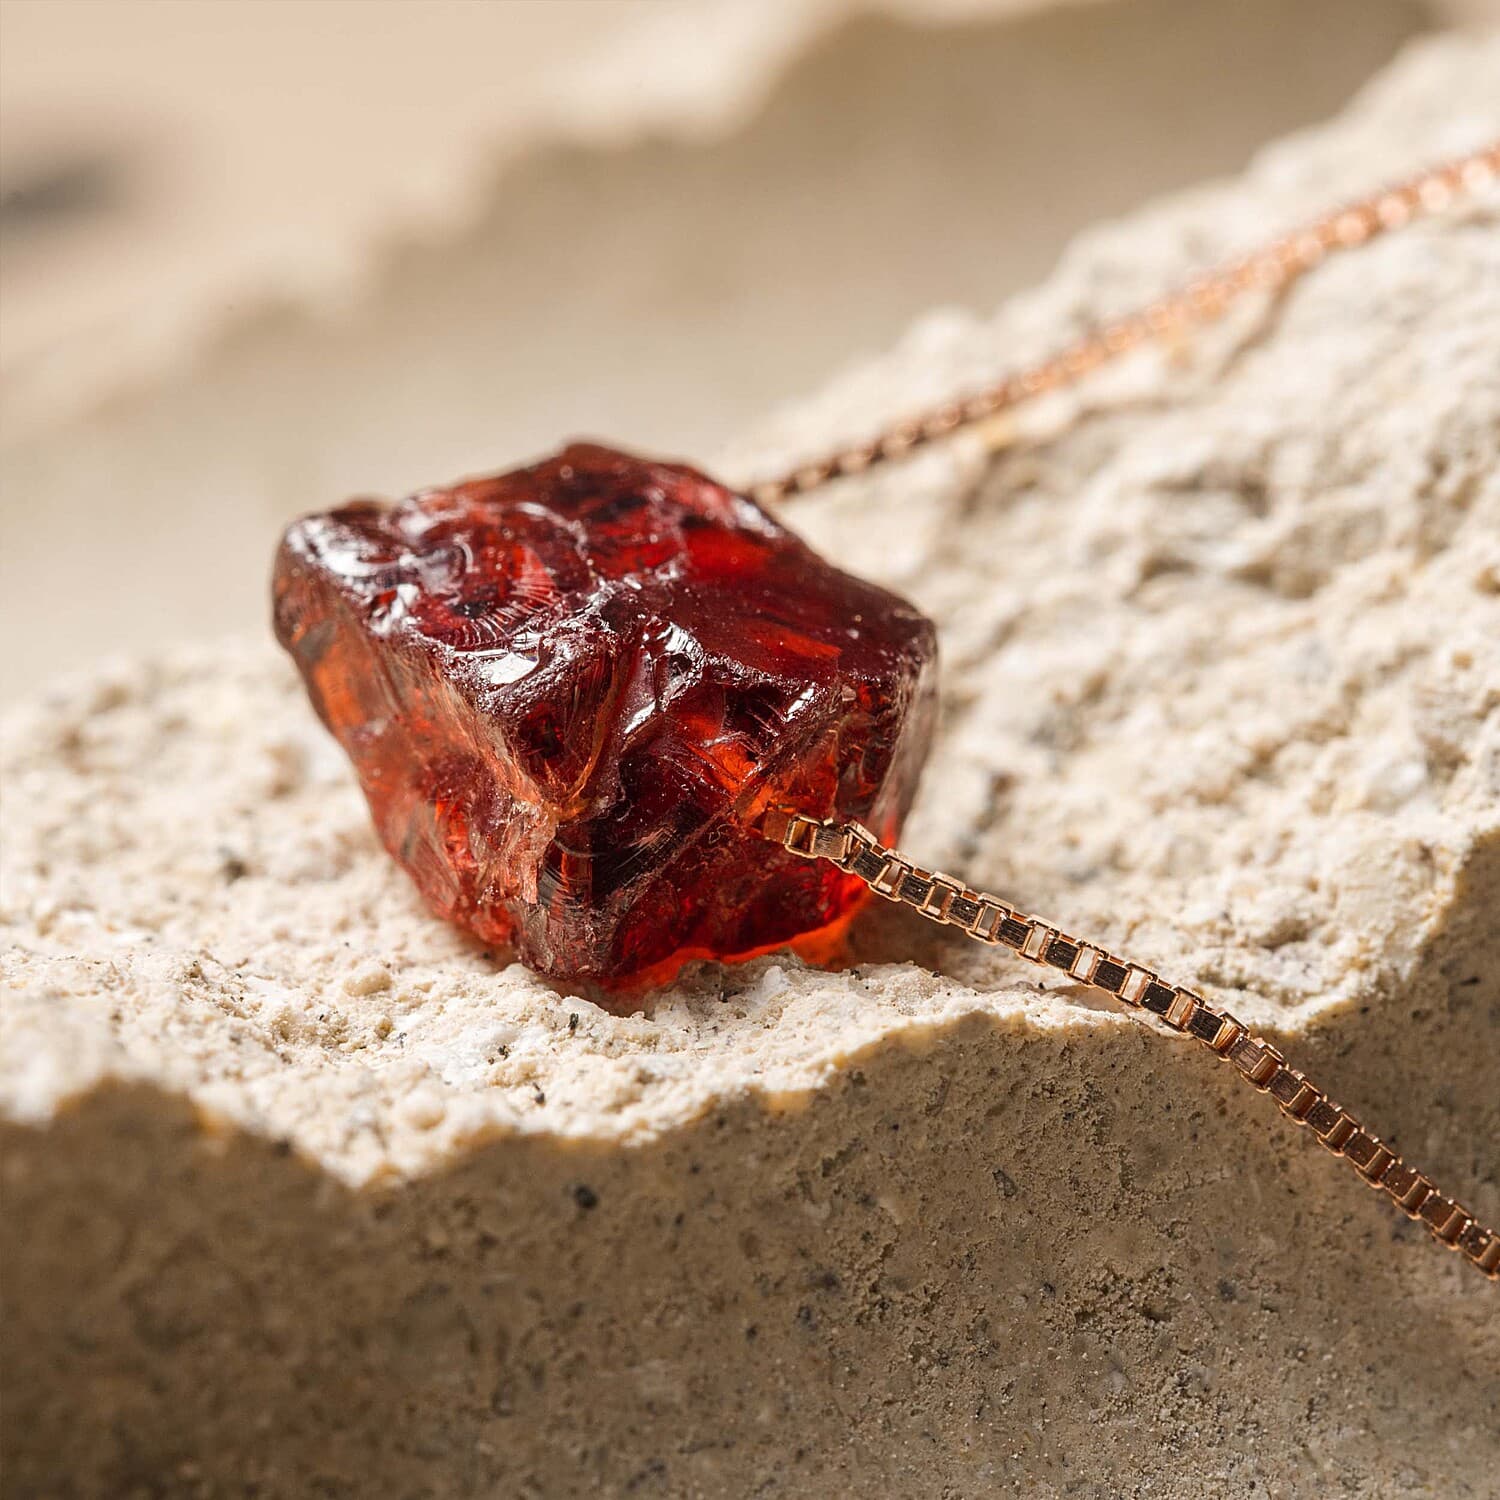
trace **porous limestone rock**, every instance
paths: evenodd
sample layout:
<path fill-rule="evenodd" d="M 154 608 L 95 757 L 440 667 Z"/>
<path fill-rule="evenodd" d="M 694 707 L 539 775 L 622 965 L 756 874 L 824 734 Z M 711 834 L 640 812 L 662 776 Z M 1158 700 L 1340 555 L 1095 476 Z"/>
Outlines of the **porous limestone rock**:
<path fill-rule="evenodd" d="M 1491 1496 L 1500 1466 L 1497 1291 L 1399 1216 L 1204 1053 L 1117 1014 L 1080 989 L 882 905 L 857 926 L 852 966 L 827 974 L 784 958 L 696 971 L 623 1019 L 489 956 L 428 915 L 373 837 L 353 778 L 269 642 L 105 666 L 10 715 L 4 765 L 4 1450 L 11 1494 L 353 1495 Z M 1009 432 L 987 457 L 972 440 L 801 503 L 788 518 L 828 554 L 912 596 L 942 628 L 944 729 L 906 847 L 1161 968 L 1265 1027 L 1313 1077 L 1492 1223 L 1500 1201 L 1500 213 L 1489 202 L 1332 261 L 1276 304 L 1251 308 L 1171 362 L 1144 358 Z M 1085 237 L 1047 285 L 982 326 L 945 317 L 746 444 L 724 466 L 744 478 L 1025 355 L 1342 196 L 1500 132 L 1500 47 L 1445 43 L 1416 51 L 1336 125 L 1268 151 L 1240 183 L 1206 189 Z"/>

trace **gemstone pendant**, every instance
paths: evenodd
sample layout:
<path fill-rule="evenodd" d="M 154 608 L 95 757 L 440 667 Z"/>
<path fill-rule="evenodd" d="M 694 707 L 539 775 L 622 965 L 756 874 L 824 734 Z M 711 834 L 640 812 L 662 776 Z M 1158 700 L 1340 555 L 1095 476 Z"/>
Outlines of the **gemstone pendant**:
<path fill-rule="evenodd" d="M 420 493 L 391 506 L 363 500 L 292 524 L 274 565 L 276 634 L 298 664 L 315 708 L 353 761 L 382 841 L 438 913 L 548 976 L 620 990 L 665 981 L 689 958 L 737 959 L 792 943 L 815 957 L 844 929 L 866 893 L 860 881 L 828 864 L 803 861 L 763 839 L 756 824 L 772 806 L 857 820 L 892 839 L 913 795 L 934 722 L 935 636 L 932 623 L 900 598 L 834 568 L 754 504 L 694 470 L 579 443 L 532 467 Z"/>

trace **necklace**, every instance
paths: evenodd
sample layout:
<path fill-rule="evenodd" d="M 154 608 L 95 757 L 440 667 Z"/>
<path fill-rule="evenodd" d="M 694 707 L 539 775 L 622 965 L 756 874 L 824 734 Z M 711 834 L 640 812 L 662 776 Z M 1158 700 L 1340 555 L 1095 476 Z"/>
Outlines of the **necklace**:
<path fill-rule="evenodd" d="M 1109 360 L 1212 320 L 1249 293 L 1277 293 L 1325 259 L 1485 189 L 1500 176 L 1500 142 L 1339 209 L 974 395 L 896 424 L 882 435 L 736 493 L 694 470 L 579 443 L 528 469 L 419 493 L 393 506 L 364 500 L 293 523 L 278 553 L 274 583 L 276 632 L 301 669 L 315 707 L 353 760 L 382 839 L 438 913 L 559 980 L 630 992 L 665 980 L 691 958 L 739 959 L 790 945 L 812 961 L 826 960 L 871 892 L 1098 990 L 1207 1047 L 1445 1245 L 1493 1280 L 1500 1279 L 1500 1237 L 1364 1127 L 1237 1018 L 1148 968 L 908 859 L 892 848 L 933 735 L 936 632 L 906 601 L 828 565 L 763 509 L 896 459 L 1030 399 L 1075 383 Z"/>

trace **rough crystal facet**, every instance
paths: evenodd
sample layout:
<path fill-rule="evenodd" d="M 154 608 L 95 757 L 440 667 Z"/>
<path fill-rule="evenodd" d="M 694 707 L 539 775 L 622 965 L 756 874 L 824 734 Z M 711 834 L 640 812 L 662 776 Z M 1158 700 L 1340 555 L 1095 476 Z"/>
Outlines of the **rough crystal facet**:
<path fill-rule="evenodd" d="M 292 524 L 277 555 L 274 582 L 276 633 L 299 665 L 316 709 L 353 761 L 382 840 L 438 912 L 552 977 L 619 988 L 662 980 L 690 957 L 734 958 L 839 932 L 864 895 L 860 882 L 825 863 L 804 862 L 762 839 L 753 825 L 770 805 L 859 819 L 892 838 L 910 800 L 931 733 L 935 643 L 931 622 L 894 595 L 835 569 L 755 505 L 693 470 L 580 443 L 530 468 L 419 493 L 392 506 L 363 500 Z"/>

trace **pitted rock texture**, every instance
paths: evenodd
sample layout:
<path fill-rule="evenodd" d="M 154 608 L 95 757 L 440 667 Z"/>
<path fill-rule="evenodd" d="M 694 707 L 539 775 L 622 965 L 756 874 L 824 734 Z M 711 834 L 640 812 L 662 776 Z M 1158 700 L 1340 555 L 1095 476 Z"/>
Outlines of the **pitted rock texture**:
<path fill-rule="evenodd" d="M 1064 1496 L 1331 1495 L 1486 1498 L 1500 1463 L 1500 1326 L 1494 1288 L 1437 1249 L 1208 1057 L 883 904 L 855 925 L 853 966 L 827 974 L 782 957 L 691 969 L 633 1016 L 615 1017 L 515 966 L 499 969 L 426 912 L 370 834 L 358 790 L 271 645 L 110 667 L 29 703 L 7 721 L 4 805 L 4 1451 L 17 1493 Z M 946 662 L 942 728 L 906 847 L 1135 956 L 1264 1026 L 1310 1075 L 1491 1222 L 1500 1214 L 1500 928 L 1500 218 L 1491 202 L 1333 261 L 1275 305 L 1252 308 L 1172 362 L 1140 361 L 1018 428 L 988 457 L 972 441 L 801 504 L 793 524 L 839 563 L 908 594 L 938 621 Z M 1089 235 L 1045 287 L 981 327 L 944 318 L 729 457 L 748 477 L 1026 354 L 1339 197 L 1500 132 L 1500 46 L 1440 43 L 1415 52 L 1337 125 L 1269 151 L 1246 176 Z"/>

